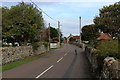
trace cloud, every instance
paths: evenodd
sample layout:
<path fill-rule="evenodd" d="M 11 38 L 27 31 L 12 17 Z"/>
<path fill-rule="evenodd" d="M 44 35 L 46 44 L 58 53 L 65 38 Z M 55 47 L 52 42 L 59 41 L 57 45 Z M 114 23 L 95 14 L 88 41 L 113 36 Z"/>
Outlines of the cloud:
<path fill-rule="evenodd" d="M 32 0 L 35 2 L 118 2 L 120 0 Z M 5 0 L 1 2 L 21 2 L 22 1 L 29 2 L 31 0 Z"/>
<path fill-rule="evenodd" d="M 93 19 L 83 19 L 82 22 L 82 27 L 86 25 L 94 24 L 93 23 Z"/>
<path fill-rule="evenodd" d="M 49 0 L 31 0 L 35 2 L 36 2 L 37 5 L 45 12 L 50 16 L 55 19 L 60 21 L 62 26 L 61 25 L 61 29 L 62 31 L 64 36 L 68 36 L 70 33 L 75 35 L 79 35 L 79 16 L 82 16 L 82 26 L 86 25 L 93 24 L 93 19 L 96 15 L 100 15 L 97 13 L 99 13 L 99 9 L 106 5 L 108 5 L 112 3 L 112 5 L 115 1 L 116 2 L 120 0 L 105 0 L 107 1 L 99 0 L 78 0 L 80 1 L 76 0 L 68 0 L 70 1 L 66 0 L 51 0 L 53 1 Z M 43 16 L 46 22 L 46 26 L 48 27 L 48 23 L 51 23 L 51 26 L 57 28 L 58 28 L 58 23 L 56 21 L 52 20 L 49 18 L 44 14 L 43 15 Z M 22 1 L 20 0 L 4 0 L 4 2 L 7 1 L 5 2 L 9 1 L 8 2 L 12 1 L 17 2 Z M 30 0 L 22 0 L 24 1 L 30 2 Z"/>
<path fill-rule="evenodd" d="M 75 18 L 71 18 L 71 19 L 62 20 L 61 23 L 62 24 L 61 29 L 63 33 L 64 36 L 69 36 L 69 34 L 78 35 L 79 35 L 80 26 L 79 25 L 79 20 Z M 94 24 L 93 23 L 93 19 L 82 19 L 81 24 L 82 22 L 82 27 L 86 25 Z"/>

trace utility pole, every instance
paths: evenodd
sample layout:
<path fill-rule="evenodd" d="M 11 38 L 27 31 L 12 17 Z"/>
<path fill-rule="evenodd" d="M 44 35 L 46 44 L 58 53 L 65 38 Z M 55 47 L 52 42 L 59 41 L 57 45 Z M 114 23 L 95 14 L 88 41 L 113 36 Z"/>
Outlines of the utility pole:
<path fill-rule="evenodd" d="M 80 45 L 81 43 L 81 15 L 79 18 L 80 23 L 79 21 L 80 31 Z"/>
<path fill-rule="evenodd" d="M 59 37 L 59 47 L 60 45 L 60 22 L 58 20 L 58 25 Z"/>
<path fill-rule="evenodd" d="M 50 47 L 50 22 L 48 27 L 49 35 L 49 49 Z"/>

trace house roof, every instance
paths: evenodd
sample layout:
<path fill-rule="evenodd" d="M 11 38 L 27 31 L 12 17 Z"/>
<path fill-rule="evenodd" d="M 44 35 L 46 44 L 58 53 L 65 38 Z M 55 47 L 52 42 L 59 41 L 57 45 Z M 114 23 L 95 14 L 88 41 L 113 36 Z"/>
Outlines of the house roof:
<path fill-rule="evenodd" d="M 80 39 L 80 36 L 73 36 L 74 39 Z"/>
<path fill-rule="evenodd" d="M 99 38 L 98 36 L 99 41 L 101 39 L 106 39 L 104 40 L 109 39 L 110 39 L 111 35 L 110 34 L 102 33 L 101 33 Z"/>

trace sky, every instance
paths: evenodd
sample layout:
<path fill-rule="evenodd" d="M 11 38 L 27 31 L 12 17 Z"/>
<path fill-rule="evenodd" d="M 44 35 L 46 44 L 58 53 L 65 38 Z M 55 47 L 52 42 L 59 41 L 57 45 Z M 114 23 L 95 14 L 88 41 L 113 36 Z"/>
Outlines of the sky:
<path fill-rule="evenodd" d="M 115 4 L 113 3 L 120 1 L 118 0 L 63 0 L 65 1 L 57 0 L 31 0 L 33 1 L 45 12 L 55 20 L 53 20 L 51 19 L 44 14 L 43 15 L 46 25 L 48 28 L 48 23 L 50 23 L 52 27 L 58 28 L 57 20 L 58 22 L 59 20 L 61 25 L 60 28 L 64 37 L 65 35 L 66 37 L 70 35 L 71 34 L 75 35 L 79 35 L 80 28 L 79 27 L 79 17 L 80 15 L 82 19 L 81 20 L 81 26 L 84 27 L 82 26 L 93 24 L 93 19 L 97 16 L 99 15 L 99 9 L 103 8 L 103 6 L 107 6 L 111 4 Z M 25 1 L 23 2 L 30 3 L 30 0 L 4 0 L 4 2 L 2 2 L 2 6 L 5 6 L 10 7 L 18 4 L 18 2 Z"/>

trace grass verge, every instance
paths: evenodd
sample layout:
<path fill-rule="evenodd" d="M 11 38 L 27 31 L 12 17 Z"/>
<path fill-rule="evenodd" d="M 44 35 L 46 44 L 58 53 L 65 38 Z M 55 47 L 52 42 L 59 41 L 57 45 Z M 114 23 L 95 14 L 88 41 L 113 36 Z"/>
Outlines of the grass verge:
<path fill-rule="evenodd" d="M 26 63 L 31 62 L 31 61 L 39 59 L 40 58 L 48 55 L 49 52 L 43 53 L 39 55 L 32 56 L 24 59 L 26 59 L 20 60 L 15 62 L 9 63 L 2 66 L 2 69 L 1 69 L 3 73 L 3 71 L 9 70 L 13 68 L 20 66 L 20 65 L 26 64 Z M 1 71 L 0 72 L 1 72 Z"/>
<path fill-rule="evenodd" d="M 63 48 L 62 44 L 60 47 L 56 48 L 50 48 L 53 49 L 58 49 Z"/>

